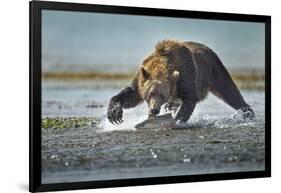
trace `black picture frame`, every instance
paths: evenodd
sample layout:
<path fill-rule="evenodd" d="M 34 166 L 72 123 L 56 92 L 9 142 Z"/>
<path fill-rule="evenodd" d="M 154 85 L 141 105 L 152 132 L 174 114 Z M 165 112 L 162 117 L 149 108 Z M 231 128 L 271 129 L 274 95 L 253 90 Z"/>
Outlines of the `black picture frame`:
<path fill-rule="evenodd" d="M 68 190 L 96 188 L 119 187 L 127 186 L 146 185 L 189 182 L 206 181 L 220 180 L 271 177 L 271 17 L 263 15 L 234 14 L 230 13 L 223 13 L 179 10 L 149 8 L 133 7 L 98 5 L 90 4 L 70 3 L 39 1 L 29 1 L 30 19 L 30 69 L 30 91 L 29 104 L 30 110 L 29 119 L 30 127 L 29 134 L 30 139 L 29 150 L 30 157 L 29 166 L 29 192 Z M 265 23 L 265 89 L 266 93 L 265 102 L 265 126 L 266 130 L 265 135 L 265 171 L 257 171 L 226 173 L 208 174 L 184 176 L 154 177 L 145 178 L 127 179 L 99 181 L 44 184 L 41 183 L 41 128 L 41 112 L 41 12 L 43 9 L 54 10 L 63 10 L 85 12 L 92 12 L 109 13 L 134 15 L 157 16 L 168 17 L 191 18 L 238 21 L 257 22 Z"/>

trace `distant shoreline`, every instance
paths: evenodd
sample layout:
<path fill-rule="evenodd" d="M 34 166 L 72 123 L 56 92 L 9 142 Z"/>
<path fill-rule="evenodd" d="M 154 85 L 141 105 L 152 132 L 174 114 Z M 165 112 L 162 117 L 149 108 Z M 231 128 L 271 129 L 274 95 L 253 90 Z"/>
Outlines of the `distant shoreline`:
<path fill-rule="evenodd" d="M 107 79 L 113 80 L 118 79 L 116 80 L 127 79 L 131 79 L 134 75 L 135 74 L 127 73 L 107 73 L 95 72 L 91 71 L 93 72 L 48 72 L 42 73 L 42 79 L 46 79 L 46 80 L 50 79 L 57 80 L 85 80 L 89 79 L 90 80 L 94 79 L 109 80 Z"/>
<path fill-rule="evenodd" d="M 133 73 L 110 73 L 96 72 L 92 71 L 88 72 L 84 71 L 86 72 L 43 72 L 42 74 L 42 78 L 45 79 L 56 79 L 60 80 L 67 79 L 73 80 L 88 79 L 132 79 L 134 75 Z M 249 80 L 253 81 L 264 80 L 265 76 L 263 72 L 257 71 L 251 71 L 249 72 L 234 72 L 230 73 L 233 79 L 238 80 Z"/>
<path fill-rule="evenodd" d="M 129 80 L 133 78 L 135 74 L 131 73 L 107 73 L 88 71 L 90 72 L 43 72 L 42 75 L 42 79 L 47 81 L 49 80 L 66 81 L 70 81 L 100 80 Z M 248 71 L 246 72 L 230 72 L 231 76 L 239 88 L 244 89 L 264 89 L 265 75 L 263 72 L 259 71 Z"/>

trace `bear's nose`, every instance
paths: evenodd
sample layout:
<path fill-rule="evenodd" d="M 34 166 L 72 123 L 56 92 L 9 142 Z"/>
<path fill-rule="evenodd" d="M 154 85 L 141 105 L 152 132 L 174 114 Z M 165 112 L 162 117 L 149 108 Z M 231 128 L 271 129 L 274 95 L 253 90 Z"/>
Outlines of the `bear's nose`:
<path fill-rule="evenodd" d="M 156 115 L 160 112 L 159 111 L 158 109 L 152 109 L 151 112 L 151 114 Z"/>

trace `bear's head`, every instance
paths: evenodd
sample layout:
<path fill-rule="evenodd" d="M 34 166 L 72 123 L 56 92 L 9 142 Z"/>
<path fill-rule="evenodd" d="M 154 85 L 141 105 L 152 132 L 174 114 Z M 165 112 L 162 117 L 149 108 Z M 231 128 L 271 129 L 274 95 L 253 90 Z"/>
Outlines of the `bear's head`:
<path fill-rule="evenodd" d="M 174 87 L 179 76 L 179 72 L 178 71 L 174 71 L 171 76 L 166 77 L 160 76 L 153 76 L 153 73 L 151 73 L 142 66 L 140 70 L 141 79 L 142 81 L 141 86 L 140 93 L 144 101 L 146 101 L 148 105 L 149 111 L 149 117 L 158 115 L 163 104 L 167 103 L 172 94 L 173 87 Z"/>

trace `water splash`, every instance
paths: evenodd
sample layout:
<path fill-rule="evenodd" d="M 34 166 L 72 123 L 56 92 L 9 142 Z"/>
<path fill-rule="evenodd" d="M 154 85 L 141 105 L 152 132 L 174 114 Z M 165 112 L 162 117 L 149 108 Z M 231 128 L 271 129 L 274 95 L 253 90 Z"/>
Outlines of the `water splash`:
<path fill-rule="evenodd" d="M 188 128 L 204 128 L 202 129 L 215 128 L 222 129 L 226 128 L 230 128 L 253 127 L 264 127 L 264 121 L 257 118 L 251 120 L 247 120 L 243 119 L 241 112 L 236 112 L 233 114 L 227 114 L 223 115 L 213 114 L 194 114 L 185 125 Z M 135 125 L 147 119 L 147 111 L 144 110 L 145 107 L 138 108 L 132 109 L 124 111 L 123 119 L 125 121 L 121 124 L 113 124 L 109 122 L 107 118 L 104 118 L 101 122 L 99 126 L 102 132 L 112 131 L 129 130 L 133 131 L 137 129 L 135 129 Z M 161 114 L 165 114 L 167 112 L 161 111 L 160 115 Z"/>
<path fill-rule="evenodd" d="M 252 127 L 250 128 L 257 127 L 264 127 L 264 116 L 259 116 L 251 120 L 244 119 L 241 111 L 235 111 L 214 97 L 210 97 L 211 103 L 199 104 L 186 124 L 186 128 L 204 128 L 202 129 L 215 128 L 221 129 L 228 128 L 239 128 Z M 129 130 L 133 131 L 137 129 L 134 128 L 136 124 L 141 122 L 147 119 L 148 113 L 147 105 L 144 103 L 141 105 L 131 109 L 124 110 L 123 118 L 124 122 L 122 124 L 114 125 L 110 123 L 106 117 L 102 120 L 99 126 L 101 129 L 101 131 L 108 131 Z M 222 110 L 218 111 L 216 104 L 212 102 L 217 102 L 222 103 L 221 105 L 227 108 L 222 108 Z M 162 108 L 159 116 L 168 113 Z M 175 113 L 173 113 L 173 117 L 175 117 Z M 182 127 L 184 125 L 178 125 Z M 106 114 L 106 112 L 103 113 Z"/>
<path fill-rule="evenodd" d="M 252 127 L 260 127 L 264 125 L 264 121 L 257 118 L 256 118 L 252 120 L 243 119 L 243 115 L 239 112 L 235 112 L 234 114 L 227 114 L 223 116 L 222 115 L 206 114 L 201 114 L 193 115 L 190 119 L 187 124 L 191 127 L 204 128 L 204 129 L 213 128 L 217 128 L 221 129 L 226 128 L 231 128 Z"/>
<path fill-rule="evenodd" d="M 102 120 L 99 126 L 100 127 L 102 132 L 115 131 L 126 130 L 130 130 L 134 131 L 135 129 L 135 125 L 140 122 L 146 119 L 147 119 L 147 106 L 144 104 L 141 105 L 135 108 L 129 109 L 124 110 L 123 115 L 123 121 L 125 121 L 121 124 L 114 124 L 110 123 L 106 117 L 103 119 Z"/>

